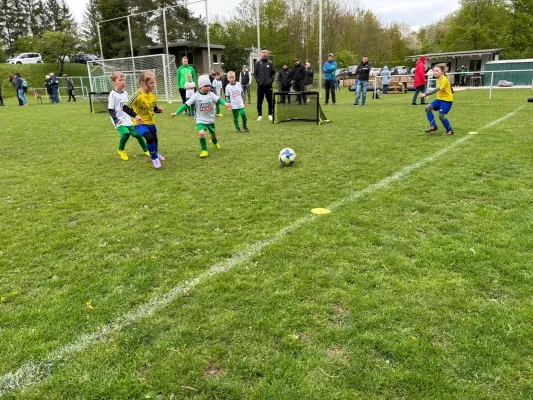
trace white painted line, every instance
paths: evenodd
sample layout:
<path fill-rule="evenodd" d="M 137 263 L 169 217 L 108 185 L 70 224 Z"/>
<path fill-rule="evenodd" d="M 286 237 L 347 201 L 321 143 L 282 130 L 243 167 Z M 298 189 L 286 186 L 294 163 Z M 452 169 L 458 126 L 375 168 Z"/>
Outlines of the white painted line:
<path fill-rule="evenodd" d="M 473 135 L 478 134 L 478 132 L 468 132 L 468 134 Z"/>
<path fill-rule="evenodd" d="M 272 237 L 250 245 L 244 250 L 221 262 L 212 266 L 208 270 L 193 278 L 179 284 L 166 293 L 155 297 L 135 310 L 118 317 L 113 321 L 100 327 L 95 331 L 79 338 L 75 341 L 50 353 L 42 361 L 25 363 L 15 371 L 0 376 L 0 397 L 14 390 L 21 390 L 44 379 L 52 374 L 52 370 L 55 366 L 92 345 L 103 342 L 108 338 L 141 319 L 152 315 L 172 302 L 179 296 L 186 294 L 195 287 L 212 277 L 228 271 L 239 264 L 248 261 L 264 248 L 276 243 L 301 226 L 316 219 L 322 217 L 314 214 L 309 214 L 275 233 Z M 362 190 L 354 192 L 349 196 L 330 204 L 327 208 L 332 210 L 361 198 L 365 195 L 387 187 L 391 184 L 400 180 L 413 171 L 433 161 L 451 150 L 472 136 L 465 136 L 460 139 L 454 141 L 448 146 L 425 158 Z M 513 116 L 525 106 L 522 106 L 507 115 L 484 126 L 480 130 L 489 128 Z"/>

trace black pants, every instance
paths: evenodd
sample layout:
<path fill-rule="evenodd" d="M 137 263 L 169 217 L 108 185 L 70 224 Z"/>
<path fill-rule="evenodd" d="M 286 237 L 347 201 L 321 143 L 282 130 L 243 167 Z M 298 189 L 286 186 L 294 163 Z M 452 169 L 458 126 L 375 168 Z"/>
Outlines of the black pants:
<path fill-rule="evenodd" d="M 289 105 L 291 102 L 291 100 L 290 95 L 286 94 L 282 94 L 280 97 L 280 103 L 285 105 L 286 101 Z M 280 90 L 282 92 L 290 92 L 290 88 L 291 88 L 290 84 L 288 85 L 281 85 Z"/>
<path fill-rule="evenodd" d="M 74 89 L 69 89 L 68 92 L 69 97 L 68 100 L 70 103 L 71 99 L 75 102 L 76 102 L 76 101 Z"/>
<path fill-rule="evenodd" d="M 262 116 L 262 105 L 264 97 L 266 97 L 267 102 L 268 106 L 268 114 L 271 115 L 273 114 L 273 102 L 272 95 L 273 97 L 272 86 L 270 85 L 266 86 L 258 86 L 257 91 L 257 106 L 258 116 Z"/>
<path fill-rule="evenodd" d="M 304 91 L 304 87 L 303 82 L 294 82 L 293 86 L 293 90 L 297 92 L 302 92 Z M 296 97 L 296 99 L 299 104 L 302 104 L 302 98 L 305 103 L 305 96 L 298 94 Z"/>
<path fill-rule="evenodd" d="M 186 101 L 186 90 L 183 88 L 179 88 L 179 92 L 182 99 L 183 105 Z"/>
<path fill-rule="evenodd" d="M 335 92 L 335 81 L 333 80 L 326 80 L 325 83 L 326 96 L 325 103 L 328 104 L 329 102 L 329 97 L 331 91 L 332 103 L 334 104 L 336 103 Z"/>

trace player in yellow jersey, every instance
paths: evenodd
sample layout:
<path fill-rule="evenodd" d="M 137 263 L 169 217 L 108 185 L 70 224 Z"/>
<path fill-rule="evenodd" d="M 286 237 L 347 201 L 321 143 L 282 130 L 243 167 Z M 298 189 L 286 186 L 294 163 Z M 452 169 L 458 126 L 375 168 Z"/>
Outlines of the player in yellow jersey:
<path fill-rule="evenodd" d="M 152 92 L 156 84 L 153 72 L 149 71 L 144 71 L 139 75 L 138 83 L 140 87 L 130 99 L 123 107 L 123 111 L 132 117 L 137 132 L 144 137 L 147 143 L 147 147 L 154 166 L 158 170 L 161 166 L 161 161 L 166 159 L 158 153 L 158 146 L 157 129 L 155 125 L 154 113 L 161 113 L 164 111 L 162 107 L 157 106 L 156 97 Z"/>
<path fill-rule="evenodd" d="M 436 65 L 434 68 L 434 73 L 437 80 L 437 87 L 434 89 L 424 94 L 420 94 L 422 99 L 430 95 L 437 93 L 437 99 L 431 102 L 425 109 L 430 126 L 425 132 L 429 133 L 437 130 L 437 126 L 433 112 L 433 110 L 439 110 L 439 118 L 446 130 L 445 134 L 453 136 L 454 132 L 448 119 L 447 120 L 447 115 L 451 109 L 453 102 L 453 91 L 448 78 L 445 73 L 446 71 L 446 64 L 441 63 Z"/>

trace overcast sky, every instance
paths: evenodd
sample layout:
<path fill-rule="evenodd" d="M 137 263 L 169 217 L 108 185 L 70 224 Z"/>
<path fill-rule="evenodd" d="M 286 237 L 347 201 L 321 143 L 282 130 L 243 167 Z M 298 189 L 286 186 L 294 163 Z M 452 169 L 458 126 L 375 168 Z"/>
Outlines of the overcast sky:
<path fill-rule="evenodd" d="M 415 30 L 422 26 L 436 21 L 453 11 L 459 9 L 459 4 L 458 0 L 433 1 L 423 0 L 359 0 L 360 6 L 374 12 L 380 19 L 384 23 L 389 23 L 394 21 L 407 23 Z M 210 18 L 214 18 L 219 11 L 223 17 L 231 16 L 231 10 L 239 2 L 235 0 L 208 0 Z M 76 21 L 81 23 L 83 14 L 87 0 L 65 0 L 73 12 Z M 205 6 L 201 4 L 191 6 L 195 12 L 205 15 Z"/>

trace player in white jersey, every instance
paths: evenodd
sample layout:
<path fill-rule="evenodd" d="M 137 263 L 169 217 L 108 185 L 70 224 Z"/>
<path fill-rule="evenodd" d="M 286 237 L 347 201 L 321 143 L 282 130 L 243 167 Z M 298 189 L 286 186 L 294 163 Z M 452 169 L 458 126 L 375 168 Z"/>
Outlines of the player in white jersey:
<path fill-rule="evenodd" d="M 222 98 L 223 96 L 222 89 L 223 91 L 223 83 L 221 79 L 221 76 L 219 72 L 215 72 L 215 78 L 212 82 L 211 84 L 213 92 L 219 97 Z M 220 110 L 219 104 L 217 102 L 216 109 L 216 116 L 222 117 L 223 115 Z"/>
<path fill-rule="evenodd" d="M 123 161 L 129 159 L 125 151 L 125 146 L 130 136 L 136 137 L 145 155 L 150 156 L 146 146 L 146 142 L 142 136 L 138 134 L 134 127 L 130 116 L 123 111 L 123 107 L 128 99 L 128 95 L 124 88 L 126 84 L 124 74 L 121 72 L 113 72 L 111 78 L 114 88 L 109 95 L 108 100 L 108 111 L 113 125 L 117 130 L 119 134 L 119 143 L 117 153 Z"/>
<path fill-rule="evenodd" d="M 244 96 L 243 89 L 240 83 L 236 81 L 235 71 L 229 71 L 227 75 L 229 82 L 225 89 L 226 101 L 230 102 L 233 116 L 233 120 L 236 130 L 236 134 L 241 132 L 239 125 L 239 114 L 242 118 L 243 128 L 245 132 L 249 133 L 249 130 L 247 126 L 247 118 L 245 108 L 246 103 L 244 102 L 243 97 Z"/>
<path fill-rule="evenodd" d="M 171 117 L 174 118 L 182 112 L 186 110 L 188 106 L 195 105 L 196 112 L 195 116 L 197 129 L 202 150 L 199 158 L 204 158 L 208 156 L 206 136 L 206 131 L 209 131 L 211 135 L 211 143 L 218 149 L 222 148 L 216 137 L 215 120 L 215 112 L 214 103 L 218 108 L 218 104 L 225 105 L 227 109 L 231 109 L 231 105 L 212 92 L 210 90 L 211 83 L 208 75 L 203 75 L 198 78 L 198 83 L 199 91 L 193 94 L 193 96 L 184 103 L 176 112 L 171 114 Z"/>

